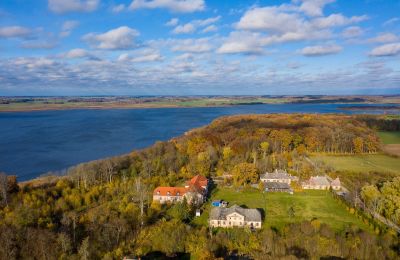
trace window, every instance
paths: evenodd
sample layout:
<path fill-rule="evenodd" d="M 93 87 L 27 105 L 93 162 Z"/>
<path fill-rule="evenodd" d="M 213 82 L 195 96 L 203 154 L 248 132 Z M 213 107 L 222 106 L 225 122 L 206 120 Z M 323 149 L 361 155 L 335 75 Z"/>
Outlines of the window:
<path fill-rule="evenodd" d="M 169 190 L 167 193 L 168 197 L 170 194 Z"/>
<path fill-rule="evenodd" d="M 160 191 L 157 191 L 157 195 L 160 195 Z"/>
<path fill-rule="evenodd" d="M 256 226 L 259 226 L 259 223 L 256 223 Z"/>
<path fill-rule="evenodd" d="M 178 192 L 175 194 L 178 196 L 180 196 L 180 193 Z"/>

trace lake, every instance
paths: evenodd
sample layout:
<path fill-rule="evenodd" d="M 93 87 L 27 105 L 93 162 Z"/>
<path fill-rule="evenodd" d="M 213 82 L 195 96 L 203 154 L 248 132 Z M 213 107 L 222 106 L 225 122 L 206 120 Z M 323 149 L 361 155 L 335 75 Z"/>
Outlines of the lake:
<path fill-rule="evenodd" d="M 163 141 L 181 135 L 187 130 L 208 124 L 215 118 L 226 115 L 255 113 L 259 114 L 266 113 L 381 113 L 385 111 L 343 111 L 338 108 L 351 105 L 347 104 L 263 104 L 261 105 L 248 105 L 225 107 L 191 108 L 129 109 L 85 110 L 70 110 L 0 113 L 0 170 L 10 174 L 17 174 L 19 181 L 29 180 L 49 171 L 60 171 L 76 164 L 83 162 L 127 153 L 135 149 L 147 147 L 158 141 Z"/>

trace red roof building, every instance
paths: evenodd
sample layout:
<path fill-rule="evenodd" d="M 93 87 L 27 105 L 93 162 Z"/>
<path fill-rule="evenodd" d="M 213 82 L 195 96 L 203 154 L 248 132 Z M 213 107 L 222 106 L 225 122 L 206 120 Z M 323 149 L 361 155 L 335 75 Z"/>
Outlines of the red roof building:
<path fill-rule="evenodd" d="M 204 202 L 205 197 L 208 191 L 208 181 L 206 177 L 199 175 L 195 175 L 191 180 L 187 181 L 185 187 L 157 187 L 153 192 L 153 200 L 161 203 L 174 202 L 182 201 L 185 197 L 189 203 L 193 203 Z"/>

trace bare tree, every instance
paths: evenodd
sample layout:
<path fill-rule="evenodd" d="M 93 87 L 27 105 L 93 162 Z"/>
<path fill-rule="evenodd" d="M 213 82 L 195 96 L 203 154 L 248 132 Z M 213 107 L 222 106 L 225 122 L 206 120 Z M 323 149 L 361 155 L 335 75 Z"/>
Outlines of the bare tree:
<path fill-rule="evenodd" d="M 3 201 L 3 204 L 8 205 L 8 179 L 6 174 L 4 173 L 0 173 L 0 194 Z"/>
<path fill-rule="evenodd" d="M 105 175 L 109 182 L 110 184 L 112 181 L 112 177 L 114 174 L 115 166 L 114 162 L 110 159 L 105 159 L 102 165 L 102 171 L 104 175 Z"/>
<path fill-rule="evenodd" d="M 142 183 L 141 178 L 142 177 L 138 177 L 135 179 L 136 195 L 137 196 L 135 196 L 139 203 L 140 207 L 140 213 L 141 225 L 143 226 L 144 207 L 147 196 L 147 187 Z"/>

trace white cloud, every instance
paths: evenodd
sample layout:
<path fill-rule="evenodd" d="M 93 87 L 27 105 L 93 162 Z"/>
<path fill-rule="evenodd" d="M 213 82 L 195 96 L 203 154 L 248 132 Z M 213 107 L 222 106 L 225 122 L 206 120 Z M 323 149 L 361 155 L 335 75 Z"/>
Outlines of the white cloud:
<path fill-rule="evenodd" d="M 77 12 L 90 12 L 96 10 L 100 2 L 100 0 L 48 0 L 48 6 L 51 11 L 56 13 Z"/>
<path fill-rule="evenodd" d="M 176 26 L 172 32 L 175 34 L 182 34 L 193 33 L 196 29 L 194 25 L 190 23 L 188 23 L 184 25 L 178 25 L 177 28 Z"/>
<path fill-rule="evenodd" d="M 60 34 L 61 37 L 66 37 L 70 35 L 73 29 L 74 30 L 80 23 L 78 21 L 72 20 L 68 20 L 63 23 Z"/>
<path fill-rule="evenodd" d="M 121 49 L 129 49 L 137 47 L 139 45 L 135 41 L 136 37 L 141 34 L 136 30 L 126 26 L 121 26 L 121 27 L 111 30 L 102 34 L 89 33 L 83 37 L 83 40 L 87 41 L 91 46 L 100 49 L 116 50 Z"/>
<path fill-rule="evenodd" d="M 333 1 L 304 1 L 293 0 L 291 4 L 283 4 L 278 6 L 258 7 L 254 7 L 244 13 L 238 22 L 234 25 L 237 30 L 242 31 L 255 31 L 260 34 L 250 34 L 250 39 L 239 38 L 235 34 L 231 34 L 219 49 L 220 53 L 237 53 L 241 52 L 248 53 L 262 53 L 261 48 L 268 45 L 288 42 L 332 39 L 335 35 L 333 28 L 360 22 L 369 18 L 365 15 L 361 16 L 346 17 L 341 14 L 332 14 L 328 16 L 322 16 L 322 7 Z M 307 13 L 311 18 L 304 15 L 305 9 L 301 10 L 302 7 L 294 4 L 300 3 L 304 4 L 307 2 Z M 258 43 L 255 42 L 254 37 L 258 38 Z M 356 28 L 351 28 L 353 34 Z M 347 30 L 347 36 L 351 33 Z M 251 50 L 255 47 L 255 51 Z M 313 10 L 310 5 L 313 5 Z"/>
<path fill-rule="evenodd" d="M 322 16 L 323 14 L 323 9 L 325 6 L 326 5 L 335 2 L 335 0 L 302 0 L 302 5 L 301 3 L 299 10 L 310 16 Z"/>
<path fill-rule="evenodd" d="M 168 40 L 167 43 L 170 47 L 171 45 L 171 50 L 175 52 L 183 52 L 198 53 L 202 53 L 211 51 L 213 48 L 212 44 L 209 42 L 209 38 L 200 38 L 196 39 L 185 39 L 181 40 L 175 39 Z"/>
<path fill-rule="evenodd" d="M 111 11 L 114 13 L 119 13 L 125 10 L 125 5 L 123 4 L 118 4 L 120 5 L 116 5 L 112 7 Z"/>
<path fill-rule="evenodd" d="M 396 17 L 392 18 L 388 20 L 383 23 L 383 26 L 390 26 L 394 24 L 395 23 L 399 22 L 400 20 L 400 18 Z"/>
<path fill-rule="evenodd" d="M 399 37 L 396 35 L 392 33 L 380 33 L 375 37 L 368 40 L 369 42 L 378 43 L 384 43 L 395 42 L 399 40 Z"/>
<path fill-rule="evenodd" d="M 214 27 L 210 27 L 210 25 L 220 20 L 221 17 L 220 16 L 214 17 L 213 17 L 202 20 L 194 20 L 190 22 L 183 25 L 179 25 L 173 29 L 172 33 L 177 34 L 193 33 L 194 32 L 199 28 L 207 26 L 211 28 L 207 29 L 210 30 L 214 30 L 216 29 L 215 25 Z"/>
<path fill-rule="evenodd" d="M 215 23 L 220 20 L 221 16 L 215 16 L 217 17 L 213 17 L 202 20 L 194 20 L 193 23 L 200 27 L 202 27 Z"/>
<path fill-rule="evenodd" d="M 336 27 L 348 25 L 354 23 L 358 23 L 364 21 L 368 19 L 368 16 L 365 15 L 361 16 L 346 17 L 341 14 L 331 14 L 330 16 L 317 18 L 312 21 L 313 26 L 317 28 L 323 28 Z"/>
<path fill-rule="evenodd" d="M 235 54 L 239 53 L 252 54 L 259 54 L 263 52 L 264 40 L 260 33 L 249 32 L 241 31 L 235 31 L 231 32 L 227 40 L 223 44 L 222 46 L 217 49 L 217 53 L 224 54 Z"/>
<path fill-rule="evenodd" d="M 210 25 L 208 26 L 201 31 L 204 33 L 215 32 L 219 29 L 214 25 Z"/>
<path fill-rule="evenodd" d="M 321 56 L 339 53 L 342 49 L 342 47 L 337 45 L 317 45 L 315 46 L 310 46 L 303 48 L 300 52 L 302 55 L 307 56 Z"/>
<path fill-rule="evenodd" d="M 205 4 L 204 0 L 133 0 L 129 8 L 132 10 L 145 8 L 143 9 L 149 9 L 164 8 L 174 12 L 189 13 L 197 11 L 201 11 L 205 9 Z"/>
<path fill-rule="evenodd" d="M 179 23 L 179 19 L 177 18 L 172 18 L 172 19 L 168 21 L 165 25 L 168 26 L 175 26 Z"/>
<path fill-rule="evenodd" d="M 132 55 L 125 53 L 121 54 L 118 58 L 118 61 L 123 62 L 143 63 L 148 62 L 162 61 L 164 59 L 161 55 L 158 50 L 147 49 L 139 52 L 137 52 Z"/>
<path fill-rule="evenodd" d="M 297 31 L 305 25 L 299 14 L 293 13 L 286 13 L 282 11 L 278 8 L 273 6 L 274 7 L 269 7 L 255 8 L 251 9 L 245 13 L 237 24 L 235 28 L 242 30 L 253 30 L 273 32 L 278 32 Z"/>
<path fill-rule="evenodd" d="M 364 33 L 364 30 L 361 28 L 357 26 L 351 26 L 342 31 L 342 35 L 343 37 L 348 38 L 354 38 L 360 36 Z"/>
<path fill-rule="evenodd" d="M 17 26 L 7 26 L 5 27 L 0 27 L 0 38 L 22 38 L 30 36 L 32 32 L 31 30 L 25 27 Z"/>
<path fill-rule="evenodd" d="M 391 44 L 386 44 L 375 48 L 368 54 L 371 56 L 394 56 L 400 54 L 400 43 L 389 43 Z"/>
<path fill-rule="evenodd" d="M 78 49 L 73 49 L 63 55 L 66 58 L 73 59 L 80 58 L 84 58 L 90 56 L 89 52 L 88 51 L 83 49 L 77 48 Z"/>

